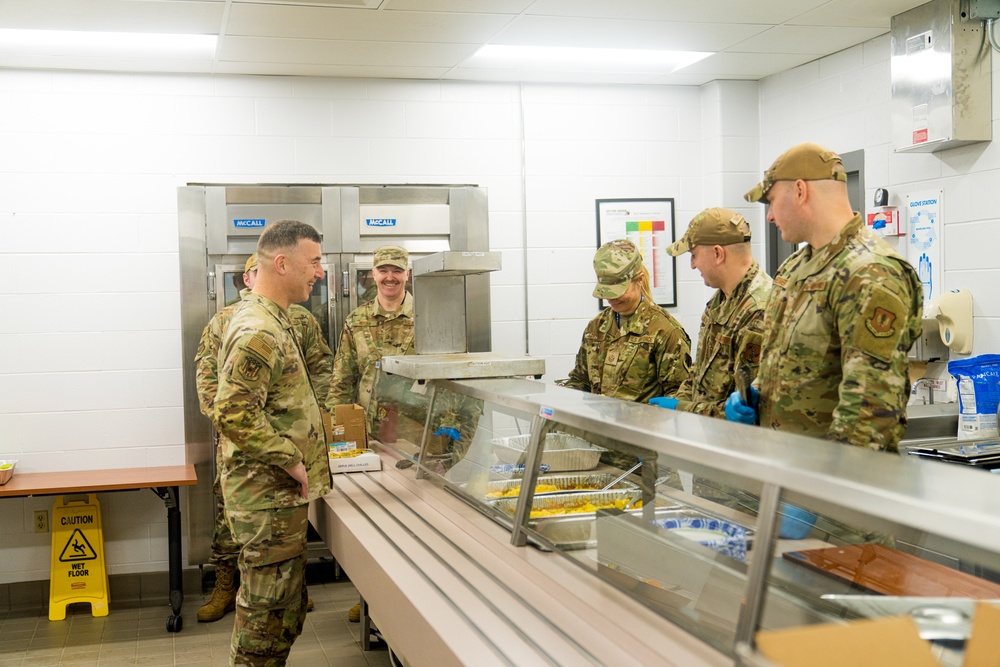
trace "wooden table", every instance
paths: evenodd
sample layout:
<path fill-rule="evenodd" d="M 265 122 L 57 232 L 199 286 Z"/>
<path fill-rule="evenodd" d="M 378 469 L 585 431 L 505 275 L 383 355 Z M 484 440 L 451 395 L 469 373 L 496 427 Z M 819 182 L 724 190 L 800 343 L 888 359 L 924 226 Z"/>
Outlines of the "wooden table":
<path fill-rule="evenodd" d="M 173 613 L 167 620 L 167 632 L 178 632 L 182 629 L 183 621 L 180 613 L 183 600 L 181 553 L 181 518 L 178 499 L 179 487 L 196 485 L 197 478 L 193 464 L 187 465 L 57 472 L 16 473 L 7 484 L 0 486 L 0 497 L 14 497 L 76 494 L 132 490 L 149 488 L 163 500 L 167 510 L 168 528 L 169 576 L 169 601 Z"/>

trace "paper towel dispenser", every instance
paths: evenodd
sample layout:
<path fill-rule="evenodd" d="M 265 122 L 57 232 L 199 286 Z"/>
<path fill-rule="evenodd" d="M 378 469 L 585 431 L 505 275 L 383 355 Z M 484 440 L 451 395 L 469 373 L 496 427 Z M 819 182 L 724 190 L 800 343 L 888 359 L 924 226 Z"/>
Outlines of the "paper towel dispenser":
<path fill-rule="evenodd" d="M 973 331 L 973 302 L 971 293 L 965 289 L 956 289 L 942 294 L 929 302 L 925 308 L 923 317 L 925 330 L 931 320 L 936 321 L 939 334 L 942 342 L 953 352 L 959 354 L 968 354 L 972 353 Z"/>

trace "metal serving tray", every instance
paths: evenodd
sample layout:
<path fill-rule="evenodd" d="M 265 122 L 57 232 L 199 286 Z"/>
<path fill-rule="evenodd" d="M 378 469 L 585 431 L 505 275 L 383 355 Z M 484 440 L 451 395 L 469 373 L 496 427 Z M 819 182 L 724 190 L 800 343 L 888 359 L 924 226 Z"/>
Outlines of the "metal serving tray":
<path fill-rule="evenodd" d="M 535 494 L 536 497 L 560 493 L 582 493 L 599 491 L 612 482 L 618 476 L 612 473 L 594 473 L 590 474 L 564 475 L 543 475 L 538 478 Z M 521 484 L 521 479 L 510 479 L 508 480 L 495 480 L 488 483 L 485 497 L 493 499 L 517 498 Z M 626 480 L 621 480 L 607 490 L 639 492 L 639 486 L 633 482 Z M 552 491 L 541 491 L 537 490 L 540 485 L 553 486 L 558 490 Z"/>

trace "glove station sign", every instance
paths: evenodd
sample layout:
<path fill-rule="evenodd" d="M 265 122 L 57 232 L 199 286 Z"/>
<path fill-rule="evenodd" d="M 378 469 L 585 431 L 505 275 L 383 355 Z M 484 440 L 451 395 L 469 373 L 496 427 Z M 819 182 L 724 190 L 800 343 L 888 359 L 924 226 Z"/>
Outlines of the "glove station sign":
<path fill-rule="evenodd" d="M 108 616 L 108 587 L 103 547 L 103 537 L 99 502 L 95 494 L 79 496 L 60 496 L 53 505 L 53 520 L 50 585 L 49 620 L 63 620 L 66 616 L 66 605 L 85 601 L 91 604 L 92 616 Z"/>

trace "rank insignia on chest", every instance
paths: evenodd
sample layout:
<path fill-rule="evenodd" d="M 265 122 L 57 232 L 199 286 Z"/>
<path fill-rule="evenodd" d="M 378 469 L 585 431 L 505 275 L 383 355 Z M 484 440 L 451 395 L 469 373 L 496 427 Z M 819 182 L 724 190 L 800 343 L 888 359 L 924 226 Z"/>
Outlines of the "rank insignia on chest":
<path fill-rule="evenodd" d="M 613 364 L 617 363 L 618 359 L 618 352 L 611 352 L 607 354 L 606 360 L 608 364 Z"/>
<path fill-rule="evenodd" d="M 867 328 L 874 337 L 883 338 L 894 336 L 895 332 L 893 325 L 896 319 L 896 314 L 881 307 L 875 307 L 871 315 L 865 322 Z"/>
<path fill-rule="evenodd" d="M 745 346 L 742 360 L 748 363 L 757 364 L 760 362 L 761 350 L 761 346 L 758 344 L 750 343 Z"/>

